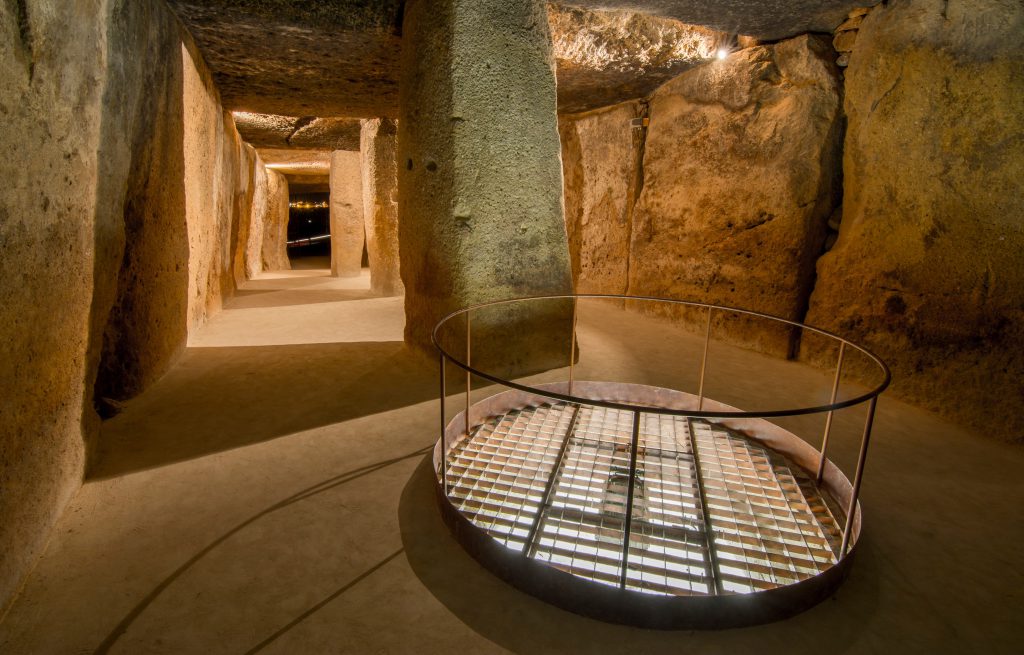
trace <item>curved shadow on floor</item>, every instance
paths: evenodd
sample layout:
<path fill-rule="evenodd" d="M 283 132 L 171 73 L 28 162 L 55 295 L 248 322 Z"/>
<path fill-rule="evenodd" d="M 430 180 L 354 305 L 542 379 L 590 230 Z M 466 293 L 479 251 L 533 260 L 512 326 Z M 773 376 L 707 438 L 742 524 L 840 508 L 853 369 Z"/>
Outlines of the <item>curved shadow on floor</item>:
<path fill-rule="evenodd" d="M 832 652 L 845 652 L 856 644 L 867 621 L 877 610 L 877 560 L 869 544 L 862 548 L 852 576 L 835 597 L 802 614 L 782 622 L 749 628 L 717 631 L 655 631 L 604 623 L 567 612 L 542 602 L 511 587 L 483 568 L 452 538 L 436 507 L 433 474 L 428 455 L 418 466 L 403 491 L 399 508 L 399 520 L 403 544 L 411 569 L 428 590 L 461 621 L 482 636 L 515 653 L 562 652 L 573 653 L 616 652 L 675 653 L 696 649 L 700 652 L 775 652 L 820 654 L 823 647 Z"/>
<path fill-rule="evenodd" d="M 268 515 L 291 505 L 353 481 L 394 464 L 422 455 L 426 449 L 420 449 L 409 453 L 363 466 L 322 481 L 306 488 L 254 514 L 222 534 L 192 556 L 159 583 L 126 614 L 96 648 L 95 655 L 101 655 L 107 653 L 136 620 L 177 580 L 210 553 L 236 534 Z M 255 646 L 248 652 L 256 652 L 272 642 L 388 562 L 400 555 L 398 550 L 298 616 Z"/>
<path fill-rule="evenodd" d="M 89 471 L 88 479 L 102 479 L 176 462 L 407 406 L 436 397 L 436 369 L 428 359 L 400 342 L 356 342 L 270 346 L 189 348 L 176 366 L 151 388 L 128 404 L 124 412 L 102 425 L 97 462 Z"/>

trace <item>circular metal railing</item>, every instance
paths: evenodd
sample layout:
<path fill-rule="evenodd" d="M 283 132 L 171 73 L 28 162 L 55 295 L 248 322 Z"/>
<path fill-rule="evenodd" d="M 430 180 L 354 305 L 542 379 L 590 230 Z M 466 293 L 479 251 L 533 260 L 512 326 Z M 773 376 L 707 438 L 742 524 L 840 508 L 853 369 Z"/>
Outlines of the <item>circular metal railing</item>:
<path fill-rule="evenodd" d="M 480 304 L 454 311 L 438 321 L 431 338 L 439 353 L 440 374 L 441 436 L 434 456 L 443 510 L 451 505 L 448 454 L 457 440 L 469 440 L 497 404 L 471 401 L 472 377 L 488 381 L 517 393 L 516 403 L 525 398 L 542 398 L 576 408 L 571 421 L 575 425 L 581 407 L 625 412 L 632 416 L 632 442 L 628 473 L 624 536 L 622 540 L 621 588 L 625 591 L 635 488 L 638 484 L 637 455 L 642 415 L 658 415 L 687 421 L 692 431 L 696 423 L 766 435 L 772 447 L 781 446 L 816 484 L 826 487 L 843 503 L 841 541 L 836 549 L 836 566 L 843 574 L 860 528 L 859 496 L 878 397 L 892 381 L 889 369 L 876 354 L 834 333 L 768 314 L 705 303 L 647 297 L 595 294 L 567 294 L 528 297 Z M 703 325 L 696 389 L 667 388 L 577 381 L 579 342 L 577 336 L 581 306 L 587 303 L 630 303 L 633 309 L 681 315 L 692 324 Z M 807 342 L 807 334 L 818 340 L 819 361 L 835 351 L 834 375 L 827 401 L 751 410 L 727 405 L 706 395 L 707 374 L 712 357 L 712 345 L 716 318 L 726 332 L 729 320 L 743 320 L 779 337 Z M 827 456 L 835 412 L 861 405 L 867 407 L 852 484 Z M 768 419 L 814 415 L 825 415 L 820 445 L 815 447 L 780 429 Z M 449 422 L 445 408 L 448 363 L 465 373 L 465 408 Z M 858 378 L 873 377 L 872 383 L 840 399 L 844 367 L 854 354 L 859 358 Z M 546 345 L 530 362 L 502 360 L 502 352 L 526 351 L 538 333 Z M 522 381 L 520 373 L 540 370 L 559 371 L 566 368 L 565 380 L 543 383 Z M 542 503 L 548 503 L 558 462 L 552 467 Z M 562 457 L 572 429 L 570 424 L 558 455 Z M 842 576 L 832 575 L 830 585 L 837 585 Z M 534 539 L 539 515 L 528 535 Z M 532 553 L 528 543 L 523 552 Z"/>

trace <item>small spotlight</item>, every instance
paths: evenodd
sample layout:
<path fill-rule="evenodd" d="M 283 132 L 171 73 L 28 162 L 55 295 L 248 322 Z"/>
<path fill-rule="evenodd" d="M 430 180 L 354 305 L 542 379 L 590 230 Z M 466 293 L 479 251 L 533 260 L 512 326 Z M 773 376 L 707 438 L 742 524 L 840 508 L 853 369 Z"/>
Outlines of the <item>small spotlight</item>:
<path fill-rule="evenodd" d="M 718 49 L 717 53 L 717 57 L 719 60 L 723 60 L 727 58 L 729 54 L 729 49 L 723 46 Z"/>

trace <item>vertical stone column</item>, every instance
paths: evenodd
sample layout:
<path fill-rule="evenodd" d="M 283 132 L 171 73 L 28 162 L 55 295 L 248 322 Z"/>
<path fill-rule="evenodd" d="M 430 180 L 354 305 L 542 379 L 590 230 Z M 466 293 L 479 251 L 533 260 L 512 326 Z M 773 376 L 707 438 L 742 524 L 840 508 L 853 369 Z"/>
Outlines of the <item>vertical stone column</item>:
<path fill-rule="evenodd" d="M 403 22 L 398 138 L 399 236 L 402 278 L 405 286 L 406 341 L 429 348 L 431 329 L 442 316 L 459 307 L 494 300 L 571 291 L 569 255 L 563 215 L 561 159 L 557 125 L 554 66 L 545 5 L 541 0 L 408 0 Z M 473 363 L 482 364 L 495 357 L 491 370 L 521 373 L 567 362 L 569 333 L 565 303 L 546 302 L 541 311 L 487 312 L 473 318 Z M 493 353 L 484 352 L 488 345 L 499 346 Z"/>
<path fill-rule="evenodd" d="M 289 189 L 287 180 L 284 175 L 276 171 L 267 170 L 267 196 L 266 213 L 264 217 L 264 231 L 262 245 L 263 270 L 287 270 L 291 269 L 287 251 L 287 226 L 289 218 Z"/>
<path fill-rule="evenodd" d="M 365 119 L 361 125 L 360 152 L 362 179 L 363 215 L 370 272 L 371 290 L 376 294 L 385 296 L 401 295 L 403 288 L 399 270 L 396 150 L 397 126 L 395 119 Z"/>
<path fill-rule="evenodd" d="M 360 167 L 360 153 L 355 151 L 339 151 L 332 152 L 330 168 L 330 213 L 331 235 L 331 263 L 332 275 L 336 277 L 351 277 L 360 275 L 364 238 L 362 185 Z"/>

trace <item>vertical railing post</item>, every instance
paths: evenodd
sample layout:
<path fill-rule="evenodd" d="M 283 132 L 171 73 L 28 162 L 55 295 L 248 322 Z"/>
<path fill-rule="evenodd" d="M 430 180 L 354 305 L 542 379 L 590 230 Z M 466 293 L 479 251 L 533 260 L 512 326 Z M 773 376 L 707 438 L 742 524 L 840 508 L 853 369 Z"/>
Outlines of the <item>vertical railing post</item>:
<path fill-rule="evenodd" d="M 706 369 L 712 320 L 712 314 L 713 308 L 708 305 L 706 328 L 701 367 L 699 379 L 698 398 L 698 411 L 702 410 L 704 399 L 704 390 Z"/>
<path fill-rule="evenodd" d="M 569 364 L 568 395 L 572 395 L 573 391 L 574 375 L 574 366 L 576 343 L 577 311 L 577 298 L 574 294 L 573 301 L 571 331 L 569 357 L 570 359 Z"/>
<path fill-rule="evenodd" d="M 833 410 L 830 409 L 827 414 L 820 453 L 819 463 L 816 476 L 816 482 L 820 484 L 822 480 L 824 468 L 826 460 L 826 453 L 833 417 Z M 845 341 L 841 341 L 838 356 L 834 381 L 829 404 L 834 405 L 837 398 L 840 382 L 845 350 Z"/>
<path fill-rule="evenodd" d="M 620 588 L 625 588 L 627 579 L 628 558 L 632 527 L 632 518 L 634 499 L 634 489 L 636 482 L 636 474 L 639 438 L 640 422 L 641 415 L 639 411 L 633 410 L 633 417 L 630 462 L 625 515 L 622 558 L 622 567 L 620 579 Z"/>
<path fill-rule="evenodd" d="M 848 505 L 845 528 L 839 553 L 839 557 L 844 557 L 848 550 L 855 512 L 865 464 L 877 402 L 877 396 L 870 399 L 866 419 L 850 500 Z"/>
<path fill-rule="evenodd" d="M 448 491 L 447 472 L 448 467 L 446 429 L 446 406 L 445 356 L 443 350 L 439 357 L 439 366 L 440 420 L 441 462 L 443 488 L 447 496 Z"/>
<path fill-rule="evenodd" d="M 466 391 L 465 414 L 465 429 L 467 440 L 470 436 L 470 417 L 471 395 L 471 372 L 468 370 L 471 366 L 471 322 L 470 318 L 471 310 L 467 309 L 466 314 Z"/>

